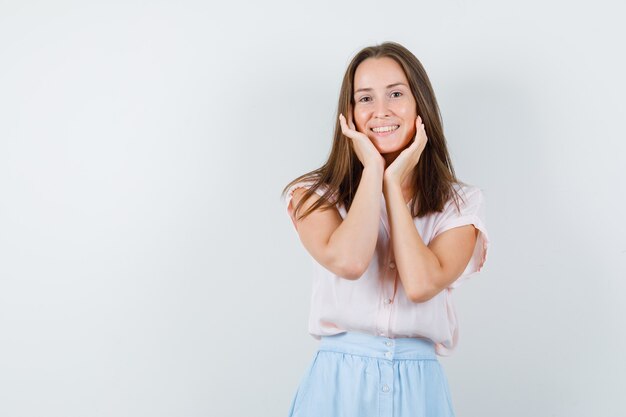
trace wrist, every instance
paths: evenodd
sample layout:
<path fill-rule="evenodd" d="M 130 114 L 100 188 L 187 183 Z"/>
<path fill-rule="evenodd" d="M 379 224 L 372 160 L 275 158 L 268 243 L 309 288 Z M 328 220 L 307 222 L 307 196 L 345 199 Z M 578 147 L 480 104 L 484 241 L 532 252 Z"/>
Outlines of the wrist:
<path fill-rule="evenodd" d="M 367 164 L 369 165 L 365 165 L 363 169 L 363 173 L 368 172 L 368 173 L 372 172 L 372 175 L 376 175 L 380 176 L 381 179 L 384 179 L 384 166 L 375 164 Z"/>
<path fill-rule="evenodd" d="M 383 191 L 385 195 L 389 195 L 389 193 L 399 192 L 402 193 L 402 189 L 400 183 L 396 180 L 394 178 L 388 177 L 383 176 Z"/>
<path fill-rule="evenodd" d="M 395 177 L 391 175 L 390 175 L 388 171 L 385 171 L 383 175 L 383 183 L 390 188 L 393 188 L 397 186 L 399 187 L 400 185 L 400 181 Z"/>

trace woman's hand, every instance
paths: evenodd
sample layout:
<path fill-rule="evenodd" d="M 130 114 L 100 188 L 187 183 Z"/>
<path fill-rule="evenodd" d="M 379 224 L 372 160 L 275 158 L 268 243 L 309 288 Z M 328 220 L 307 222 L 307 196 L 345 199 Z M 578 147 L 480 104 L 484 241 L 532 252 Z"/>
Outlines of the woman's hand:
<path fill-rule="evenodd" d="M 343 135 L 344 135 L 352 140 L 354 151 L 364 167 L 378 165 L 384 171 L 385 161 L 383 157 L 371 141 L 367 135 L 361 132 L 357 131 L 352 120 L 350 109 L 349 111 L 349 124 L 341 113 L 339 119 Z"/>
<path fill-rule="evenodd" d="M 400 186 L 404 183 L 405 179 L 410 175 L 417 164 L 428 140 L 425 131 L 424 125 L 420 116 L 416 117 L 416 134 L 411 144 L 399 154 L 391 164 L 384 170 L 383 181 L 386 184 L 396 184 Z"/>

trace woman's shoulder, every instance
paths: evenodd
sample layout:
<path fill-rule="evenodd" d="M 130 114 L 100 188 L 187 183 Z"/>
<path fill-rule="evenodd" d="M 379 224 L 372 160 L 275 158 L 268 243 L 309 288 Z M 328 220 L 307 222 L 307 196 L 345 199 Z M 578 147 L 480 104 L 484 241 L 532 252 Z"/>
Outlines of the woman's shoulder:
<path fill-rule="evenodd" d="M 456 212 L 457 210 L 461 210 L 465 207 L 474 205 L 478 202 L 482 201 L 483 198 L 482 193 L 482 189 L 476 185 L 466 183 L 460 181 L 451 183 L 454 191 L 445 204 L 440 212 L 433 214 L 436 216 L 444 216 L 452 212 Z"/>
<path fill-rule="evenodd" d="M 482 195 L 483 190 L 479 186 L 458 181 L 453 183 L 452 184 L 456 194 L 463 200 L 476 198 Z M 446 204 L 452 204 L 456 196 L 452 196 Z"/>
<path fill-rule="evenodd" d="M 484 210 L 485 200 L 483 193 L 483 189 L 476 185 L 459 182 L 453 184 L 456 192 L 448 201 L 445 205 L 442 211 L 442 216 L 445 217 L 453 214 L 457 215 L 462 214 L 466 214 L 471 212 L 476 214 L 480 213 Z"/>
<path fill-rule="evenodd" d="M 459 181 L 455 182 L 453 182 L 452 185 L 455 189 L 458 192 L 462 194 L 470 194 L 477 191 L 481 191 L 481 188 L 476 185 L 471 184 Z"/>
<path fill-rule="evenodd" d="M 298 189 L 303 188 L 308 189 L 313 187 L 319 182 L 315 179 L 306 178 L 297 181 L 290 185 L 285 192 L 283 199 L 287 206 L 293 197 L 294 192 Z M 322 182 L 317 185 L 314 191 L 320 196 L 325 195 L 330 188 L 329 184 Z"/>

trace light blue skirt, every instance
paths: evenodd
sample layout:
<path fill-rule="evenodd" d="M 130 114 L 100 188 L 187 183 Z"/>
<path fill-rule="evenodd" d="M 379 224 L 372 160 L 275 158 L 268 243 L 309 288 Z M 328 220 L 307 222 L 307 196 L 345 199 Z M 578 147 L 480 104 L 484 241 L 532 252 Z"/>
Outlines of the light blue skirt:
<path fill-rule="evenodd" d="M 426 338 L 390 338 L 357 332 L 346 332 L 331 336 L 322 336 L 315 354 L 298 387 L 290 406 L 288 417 L 455 417 L 453 405 L 445 372 L 437 358 L 433 341 Z"/>

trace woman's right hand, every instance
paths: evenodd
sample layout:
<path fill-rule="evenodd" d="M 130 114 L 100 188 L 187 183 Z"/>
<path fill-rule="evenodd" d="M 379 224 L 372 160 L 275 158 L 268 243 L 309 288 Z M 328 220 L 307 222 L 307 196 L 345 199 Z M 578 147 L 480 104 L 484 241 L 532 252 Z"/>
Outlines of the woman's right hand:
<path fill-rule="evenodd" d="M 361 132 L 357 131 L 349 113 L 350 120 L 347 122 L 343 114 L 340 114 L 339 119 L 343 135 L 344 135 L 352 140 L 354 151 L 364 167 L 377 165 L 383 169 L 385 168 L 385 160 L 378 150 L 371 141 L 367 135 Z"/>

